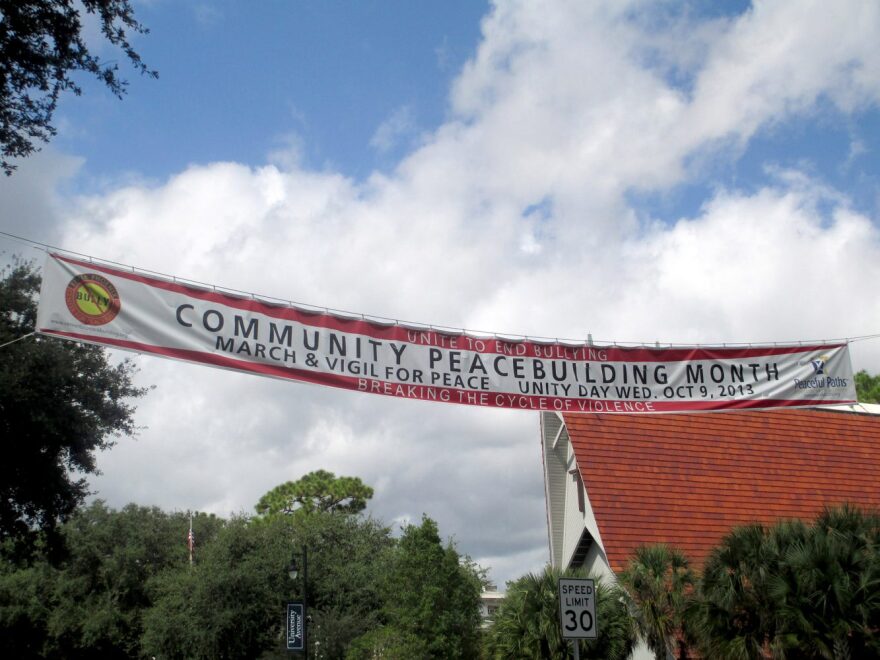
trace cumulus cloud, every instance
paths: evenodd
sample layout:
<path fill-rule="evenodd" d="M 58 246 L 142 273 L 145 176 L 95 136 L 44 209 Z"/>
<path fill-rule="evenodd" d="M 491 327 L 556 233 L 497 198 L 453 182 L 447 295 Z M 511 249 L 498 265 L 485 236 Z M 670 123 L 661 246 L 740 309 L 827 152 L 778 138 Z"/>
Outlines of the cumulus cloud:
<path fill-rule="evenodd" d="M 719 187 L 697 213 L 670 223 L 643 217 L 626 200 L 630 190 L 668 191 L 688 180 L 691 159 L 702 153 L 730 159 L 762 127 L 808 115 L 826 98 L 848 114 L 878 102 L 878 8 L 863 2 L 823 4 L 805 12 L 803 3 L 758 3 L 742 16 L 705 22 L 681 13 L 660 24 L 643 3 L 499 3 L 483 21 L 481 46 L 454 83 L 450 118 L 391 171 L 357 181 L 330 171 L 310 171 L 290 149 L 259 168 L 230 162 L 197 164 L 157 185 L 132 184 L 76 199 L 56 214 L 65 247 L 174 275 L 306 303 L 440 325 L 540 336 L 646 341 L 773 341 L 838 337 L 877 331 L 880 317 L 869 287 L 880 275 L 880 240 L 876 220 L 851 209 L 845 194 L 798 172 L 768 171 L 763 186 L 751 191 Z M 456 408 L 283 383 L 141 357 L 142 380 L 158 386 L 141 404 L 137 419 L 148 427 L 137 442 L 123 442 L 100 458 L 104 475 L 93 482 L 100 495 L 119 505 L 129 500 L 226 512 L 250 509 L 263 491 L 318 467 L 358 476 L 377 487 L 371 510 L 386 521 L 434 516 L 465 552 L 493 567 L 499 583 L 536 568 L 548 558 L 537 418 L 527 413 Z M 879 347 L 866 342 L 855 347 L 857 366 L 880 371 Z M 408 122 L 398 119 L 374 137 L 377 147 L 390 144 Z"/>

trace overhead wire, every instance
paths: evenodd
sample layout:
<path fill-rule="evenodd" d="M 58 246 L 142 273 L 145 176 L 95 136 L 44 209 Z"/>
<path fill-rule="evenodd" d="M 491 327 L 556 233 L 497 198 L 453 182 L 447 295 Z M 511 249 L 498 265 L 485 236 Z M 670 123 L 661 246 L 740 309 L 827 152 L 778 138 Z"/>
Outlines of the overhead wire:
<path fill-rule="evenodd" d="M 21 341 L 29 337 L 36 335 L 35 331 L 26 334 L 22 336 L 7 342 L 0 344 L 0 349 L 2 349 L 17 342 Z"/>

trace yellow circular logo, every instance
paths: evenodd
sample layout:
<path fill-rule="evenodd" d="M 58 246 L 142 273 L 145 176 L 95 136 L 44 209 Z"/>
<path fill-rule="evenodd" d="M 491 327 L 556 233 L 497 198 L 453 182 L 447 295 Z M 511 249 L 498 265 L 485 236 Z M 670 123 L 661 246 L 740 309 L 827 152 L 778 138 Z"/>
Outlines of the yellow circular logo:
<path fill-rule="evenodd" d="M 103 325 L 114 319 L 120 310 L 121 302 L 115 286 L 103 276 L 91 273 L 75 276 L 67 286 L 65 297 L 67 307 L 76 319 L 87 325 Z"/>

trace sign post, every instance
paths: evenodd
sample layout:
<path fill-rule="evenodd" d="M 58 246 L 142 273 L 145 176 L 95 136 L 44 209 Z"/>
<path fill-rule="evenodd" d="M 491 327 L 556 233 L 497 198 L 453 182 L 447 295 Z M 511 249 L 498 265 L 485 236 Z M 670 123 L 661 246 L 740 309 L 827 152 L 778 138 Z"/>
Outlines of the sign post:
<path fill-rule="evenodd" d="M 306 636 L 305 607 L 303 602 L 295 601 L 287 602 L 286 615 L 286 647 L 287 651 L 296 652 L 305 652 Z"/>
<path fill-rule="evenodd" d="M 596 617 L 595 590 L 594 580 L 581 578 L 560 578 L 558 585 L 560 608 L 560 621 L 562 638 L 572 640 L 575 660 L 579 660 L 579 652 L 578 639 L 595 639 L 598 635 L 598 629 Z"/>

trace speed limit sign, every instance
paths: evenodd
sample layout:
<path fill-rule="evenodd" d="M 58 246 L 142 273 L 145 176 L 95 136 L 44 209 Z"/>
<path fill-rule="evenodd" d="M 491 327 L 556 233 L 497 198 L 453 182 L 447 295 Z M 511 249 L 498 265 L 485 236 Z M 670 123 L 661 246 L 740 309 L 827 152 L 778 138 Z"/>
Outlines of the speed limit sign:
<path fill-rule="evenodd" d="M 558 586 L 560 605 L 560 621 L 563 639 L 588 639 L 597 638 L 596 599 L 594 580 L 590 579 L 570 578 L 560 578 Z"/>

